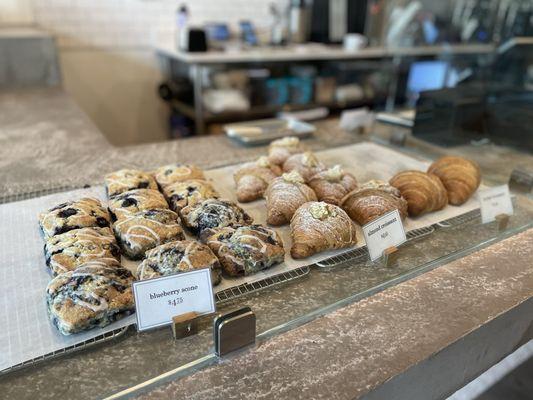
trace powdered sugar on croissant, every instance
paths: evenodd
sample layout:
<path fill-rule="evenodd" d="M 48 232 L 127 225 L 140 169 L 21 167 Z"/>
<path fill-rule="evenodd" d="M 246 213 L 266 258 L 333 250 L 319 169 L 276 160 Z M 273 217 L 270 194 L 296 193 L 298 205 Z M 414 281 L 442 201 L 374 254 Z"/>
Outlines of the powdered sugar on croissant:
<path fill-rule="evenodd" d="M 321 171 L 326 169 L 325 165 L 320 162 L 314 153 L 310 152 L 304 152 L 306 153 L 296 154 L 291 156 L 287 159 L 283 165 L 283 171 L 286 172 L 296 171 L 300 173 L 306 182 L 308 182 L 310 178 Z"/>
<path fill-rule="evenodd" d="M 267 157 L 260 157 L 257 161 L 245 164 L 234 173 L 234 180 L 236 184 L 237 198 L 239 202 L 248 202 L 253 201 L 262 197 L 269 183 L 281 173 L 281 169 L 278 165 L 271 164 Z"/>
<path fill-rule="evenodd" d="M 308 184 L 315 192 L 319 200 L 332 204 L 339 205 L 343 197 L 348 193 L 357 187 L 357 181 L 353 175 L 344 171 L 339 165 L 337 165 L 329 169 L 319 172 L 309 179 Z"/>
<path fill-rule="evenodd" d="M 296 137 L 292 137 L 288 136 L 274 141 L 269 145 L 268 158 L 271 163 L 278 165 L 282 165 L 291 155 L 299 153 L 305 151 L 304 146 L 301 145 L 300 140 Z"/>
<path fill-rule="evenodd" d="M 301 175 L 294 170 L 293 172 L 284 174 L 280 177 L 275 178 L 269 185 L 265 192 L 265 196 L 267 208 L 267 223 L 276 226 L 288 223 L 299 206 L 307 202 L 317 200 L 316 196 L 313 190 L 305 184 Z"/>
<path fill-rule="evenodd" d="M 356 226 L 344 210 L 337 206 L 323 202 L 308 202 L 299 207 L 295 213 L 290 223 L 292 240 L 291 256 L 296 259 L 306 258 L 316 253 L 327 250 L 344 248 L 352 246 L 357 243 Z"/>

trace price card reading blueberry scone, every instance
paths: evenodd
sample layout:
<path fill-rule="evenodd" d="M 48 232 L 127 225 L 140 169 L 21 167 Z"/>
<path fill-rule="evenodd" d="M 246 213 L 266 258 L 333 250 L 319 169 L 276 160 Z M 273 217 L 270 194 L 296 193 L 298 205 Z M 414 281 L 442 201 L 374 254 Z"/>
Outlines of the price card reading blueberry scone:
<path fill-rule="evenodd" d="M 215 307 L 211 277 L 210 268 L 196 270 L 133 283 L 133 290 L 136 307 L 137 329 L 142 331 L 170 324 L 173 317 L 194 311 L 198 314 L 209 314 L 215 312 Z"/>
<path fill-rule="evenodd" d="M 380 258 L 386 249 L 392 247 L 400 245 L 406 241 L 406 236 L 402 221 L 398 210 L 394 210 L 374 220 L 362 227 L 364 236 L 371 260 L 374 261 Z"/>
<path fill-rule="evenodd" d="M 480 190 L 478 195 L 480 200 L 482 223 L 486 223 L 494 221 L 497 216 L 502 214 L 510 216 L 514 213 L 513 207 L 508 185 L 502 185 L 482 190 Z"/>

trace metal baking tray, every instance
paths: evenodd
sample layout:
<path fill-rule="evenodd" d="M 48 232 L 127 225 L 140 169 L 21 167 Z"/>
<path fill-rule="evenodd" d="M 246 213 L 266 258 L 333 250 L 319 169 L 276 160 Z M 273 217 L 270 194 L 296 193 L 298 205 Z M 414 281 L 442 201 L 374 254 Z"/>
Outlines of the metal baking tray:
<path fill-rule="evenodd" d="M 311 124 L 294 119 L 289 119 L 271 118 L 252 121 L 243 122 L 224 125 L 224 130 L 228 137 L 242 144 L 250 146 L 266 144 L 274 140 L 287 136 L 295 136 L 300 138 L 304 138 L 313 134 L 316 130 L 315 126 Z"/>

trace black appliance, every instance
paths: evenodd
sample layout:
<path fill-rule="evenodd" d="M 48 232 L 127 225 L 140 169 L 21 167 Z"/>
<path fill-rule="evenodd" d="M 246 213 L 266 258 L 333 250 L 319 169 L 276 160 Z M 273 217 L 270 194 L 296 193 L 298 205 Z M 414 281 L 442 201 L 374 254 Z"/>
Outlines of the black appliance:
<path fill-rule="evenodd" d="M 422 92 L 417 102 L 416 115 L 413 130 L 413 135 L 427 141 L 443 146 L 457 146 L 484 139 L 488 139 L 493 143 L 519 148 L 523 150 L 533 151 L 533 91 L 526 90 L 499 84 L 485 84 L 473 82 L 453 88 Z"/>
<path fill-rule="evenodd" d="M 357 33 L 364 34 L 367 15 L 367 6 L 368 0 L 313 0 L 311 11 L 311 29 L 310 40 L 314 42 L 327 43 L 339 43 L 343 41 L 343 37 L 348 33 Z"/>

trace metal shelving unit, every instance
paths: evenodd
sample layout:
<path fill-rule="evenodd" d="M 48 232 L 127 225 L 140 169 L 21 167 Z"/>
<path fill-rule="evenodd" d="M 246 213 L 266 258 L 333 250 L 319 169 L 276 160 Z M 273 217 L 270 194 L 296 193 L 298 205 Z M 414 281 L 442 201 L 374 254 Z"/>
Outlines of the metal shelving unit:
<path fill-rule="evenodd" d="M 253 106 L 250 110 L 239 112 L 225 112 L 216 115 L 206 110 L 203 103 L 203 90 L 202 83 L 207 68 L 222 66 L 229 69 L 250 66 L 255 67 L 267 64 L 288 65 L 299 63 L 315 63 L 335 61 L 365 62 L 371 60 L 380 60 L 389 64 L 391 69 L 393 78 L 389 89 L 392 94 L 396 93 L 398 67 L 405 57 L 435 57 L 455 55 L 485 55 L 494 53 L 494 46 L 490 44 L 468 44 L 425 46 L 408 48 L 395 48 L 373 47 L 363 49 L 356 52 L 348 52 L 337 46 L 318 46 L 314 44 L 283 48 L 256 48 L 230 52 L 210 51 L 203 53 L 186 53 L 176 50 L 172 42 L 156 46 L 155 51 L 161 57 L 167 78 L 171 78 L 177 71 L 186 72 L 193 85 L 193 105 L 180 101 L 173 101 L 172 106 L 182 114 L 194 120 L 195 134 L 205 134 L 207 124 L 270 117 L 281 111 L 303 110 L 322 106 L 335 110 L 386 103 L 384 99 L 378 97 L 355 102 L 345 103 L 332 102 L 323 104 L 311 103 L 303 105 L 265 106 Z M 386 101 L 387 105 L 391 103 L 391 96 Z"/>

